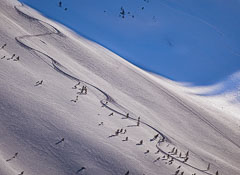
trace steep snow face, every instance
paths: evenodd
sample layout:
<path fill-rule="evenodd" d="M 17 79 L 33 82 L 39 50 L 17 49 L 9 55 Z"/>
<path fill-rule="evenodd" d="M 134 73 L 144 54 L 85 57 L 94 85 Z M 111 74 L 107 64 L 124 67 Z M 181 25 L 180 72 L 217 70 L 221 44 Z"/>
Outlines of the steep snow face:
<path fill-rule="evenodd" d="M 240 162 L 239 119 L 239 108 L 230 112 L 226 109 L 219 108 L 219 104 L 205 97 L 197 97 L 192 95 L 193 89 L 186 89 L 175 83 L 161 77 L 156 77 L 136 67 L 108 50 L 93 42 L 79 36 L 62 26 L 42 16 L 31 8 L 22 5 L 14 0 L 1 0 L 0 5 L 0 111 L 0 175 L 20 174 L 39 175 L 70 175 L 77 174 L 99 175 L 146 174 L 150 175 L 165 174 L 178 174 L 191 175 L 195 173 L 204 175 L 227 174 L 235 175 L 240 173 L 239 166 Z"/>
<path fill-rule="evenodd" d="M 238 0 L 218 1 L 220 0 L 203 0 L 199 1 L 181 0 L 111 0 L 90 0 L 86 1 L 66 0 L 62 0 L 62 7 L 58 6 L 59 0 L 54 0 L 50 1 L 46 0 L 20 0 L 39 10 L 45 15 L 64 24 L 73 29 L 77 32 L 91 39 L 112 50 L 125 58 L 129 61 L 147 70 L 181 82 L 187 82 L 193 85 L 210 85 L 226 78 L 236 72 L 240 70 L 240 36 L 239 32 L 240 28 L 240 19 L 236 17 L 240 16 L 240 4 Z M 63 10 L 67 7 L 67 11 Z"/>

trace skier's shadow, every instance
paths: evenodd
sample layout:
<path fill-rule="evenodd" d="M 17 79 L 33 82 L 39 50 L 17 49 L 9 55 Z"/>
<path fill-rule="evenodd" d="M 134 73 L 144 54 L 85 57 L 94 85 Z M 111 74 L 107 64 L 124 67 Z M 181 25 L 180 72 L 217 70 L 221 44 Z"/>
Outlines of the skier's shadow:
<path fill-rule="evenodd" d="M 76 171 L 76 175 L 77 174 L 81 172 L 87 168 L 83 167 L 82 168 Z"/>
<path fill-rule="evenodd" d="M 109 138 L 114 137 L 118 135 L 113 134 L 115 135 L 111 135 L 107 137 Z"/>
<path fill-rule="evenodd" d="M 126 127 L 137 127 L 139 125 L 129 125 Z"/>
<path fill-rule="evenodd" d="M 13 155 L 15 156 L 13 156 L 9 159 L 6 160 L 7 162 L 12 160 L 16 158 L 18 156 L 18 152 L 17 152 Z"/>
<path fill-rule="evenodd" d="M 56 142 L 55 145 L 57 145 L 63 142 L 64 142 L 65 139 L 63 137 L 62 139 Z"/>

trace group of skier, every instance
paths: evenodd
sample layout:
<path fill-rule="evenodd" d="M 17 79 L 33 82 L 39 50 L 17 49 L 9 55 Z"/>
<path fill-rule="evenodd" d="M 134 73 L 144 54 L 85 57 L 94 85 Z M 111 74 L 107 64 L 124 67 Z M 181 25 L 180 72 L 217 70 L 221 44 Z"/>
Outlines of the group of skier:
<path fill-rule="evenodd" d="M 20 60 L 20 56 L 18 56 L 15 58 L 13 58 L 17 55 L 15 54 L 14 54 L 10 57 L 6 59 L 8 60 L 19 61 Z M 3 49 L 7 46 L 6 42 L 5 44 L 1 46 L 0 50 Z M 7 56 L 2 56 L 1 59 L 5 59 L 6 57 Z"/>
<path fill-rule="evenodd" d="M 140 117 L 138 117 L 137 122 L 137 126 L 139 126 L 141 122 L 140 121 Z M 127 113 L 126 116 L 126 118 L 129 118 L 129 113 Z"/>
<path fill-rule="evenodd" d="M 83 86 L 81 89 L 80 93 L 78 94 L 87 94 L 87 86 Z"/>
<path fill-rule="evenodd" d="M 59 1 L 58 5 L 61 9 L 62 5 L 62 1 Z M 69 10 L 67 9 L 69 8 L 64 8 L 65 11 Z"/>

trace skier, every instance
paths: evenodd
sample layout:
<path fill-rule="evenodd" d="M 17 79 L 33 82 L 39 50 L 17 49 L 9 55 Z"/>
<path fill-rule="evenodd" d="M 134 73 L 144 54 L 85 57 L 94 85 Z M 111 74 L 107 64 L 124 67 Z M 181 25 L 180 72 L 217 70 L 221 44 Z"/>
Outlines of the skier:
<path fill-rule="evenodd" d="M 7 162 L 12 160 L 13 159 L 17 157 L 18 153 L 19 152 L 15 153 L 13 157 L 9 159 L 6 160 Z"/>
<path fill-rule="evenodd" d="M 129 171 L 128 170 L 125 174 L 125 175 L 129 175 Z"/>
<path fill-rule="evenodd" d="M 143 153 L 146 154 L 150 152 L 148 149 L 146 152 Z"/>
<path fill-rule="evenodd" d="M 189 158 L 187 157 L 186 157 L 183 162 L 184 163 L 186 163 L 187 162 Z"/>
<path fill-rule="evenodd" d="M 85 86 L 83 86 L 81 90 L 81 94 L 87 94 L 87 87 Z"/>
<path fill-rule="evenodd" d="M 157 158 L 157 159 L 152 162 L 154 163 L 160 160 L 160 157 Z"/>
<path fill-rule="evenodd" d="M 20 57 L 18 56 L 17 58 L 12 61 L 19 61 Z"/>
<path fill-rule="evenodd" d="M 19 174 L 17 175 L 23 175 L 24 173 L 24 171 L 23 171 Z"/>
<path fill-rule="evenodd" d="M 76 174 L 77 174 L 87 168 L 83 167 L 77 171 Z"/>
<path fill-rule="evenodd" d="M 64 142 L 64 138 L 61 139 L 61 140 L 54 144 L 57 145 L 61 143 Z"/>
<path fill-rule="evenodd" d="M 140 124 L 140 117 L 138 117 L 137 124 L 138 127 Z"/>
<path fill-rule="evenodd" d="M 60 0 L 59 4 L 59 7 L 62 7 L 62 2 Z"/>
<path fill-rule="evenodd" d="M 8 60 L 13 59 L 15 55 L 14 53 L 12 56 L 13 57 L 6 59 Z"/>
<path fill-rule="evenodd" d="M 210 170 L 210 163 L 209 163 L 206 171 Z"/>
<path fill-rule="evenodd" d="M 73 88 L 72 86 L 72 89 L 77 89 L 77 86 L 75 84 Z"/>
<path fill-rule="evenodd" d="M 181 153 L 180 151 L 179 156 L 179 158 L 182 158 Z"/>
<path fill-rule="evenodd" d="M 36 86 L 43 84 L 43 80 L 39 81 L 41 82 L 37 81 L 35 85 Z"/>
<path fill-rule="evenodd" d="M 129 113 L 127 113 L 126 116 L 126 118 L 129 118 Z"/>
<path fill-rule="evenodd" d="M 74 100 L 75 104 L 78 100 L 78 96 L 75 97 L 77 98 Z"/>
<path fill-rule="evenodd" d="M 159 149 L 154 153 L 157 154 L 160 152 L 160 149 Z"/>
<path fill-rule="evenodd" d="M 175 147 L 173 148 L 172 149 L 170 152 L 167 153 L 173 153 L 175 151 Z"/>
<path fill-rule="evenodd" d="M 189 151 L 186 151 L 188 152 L 184 155 L 187 157 L 189 156 Z"/>
<path fill-rule="evenodd" d="M 173 154 L 173 155 L 177 155 L 178 151 L 176 148 L 175 151 Z"/>
<path fill-rule="evenodd" d="M 6 57 L 4 56 L 0 59 L 4 59 Z"/>
<path fill-rule="evenodd" d="M 109 116 L 113 116 L 113 111 L 110 115 L 109 113 Z"/>
<path fill-rule="evenodd" d="M 80 94 L 81 93 L 82 94 L 84 92 L 85 86 L 82 86 Z"/>
<path fill-rule="evenodd" d="M 3 48 L 7 46 L 7 44 L 6 43 L 0 48 L 5 49 Z"/>
<path fill-rule="evenodd" d="M 14 158 L 16 158 L 18 154 L 18 152 L 16 152 L 13 157 Z"/>
<path fill-rule="evenodd" d="M 177 170 L 174 175 L 178 175 L 178 174 L 180 170 Z"/>
<path fill-rule="evenodd" d="M 117 129 L 117 132 L 116 130 L 115 134 L 117 137 L 119 133 L 119 129 Z"/>
<path fill-rule="evenodd" d="M 171 165 L 173 163 L 173 159 L 169 161 L 168 164 Z"/>
<path fill-rule="evenodd" d="M 140 141 L 140 142 L 135 145 L 142 145 L 143 144 L 143 140 Z"/>
<path fill-rule="evenodd" d="M 121 141 L 128 141 L 128 137 L 127 137 L 123 140 Z"/>
<path fill-rule="evenodd" d="M 102 102 L 102 106 L 100 107 L 105 107 L 108 103 L 108 101 L 106 101 L 105 104 Z"/>
<path fill-rule="evenodd" d="M 158 133 L 157 135 L 156 135 L 151 139 L 149 140 L 152 141 L 156 140 L 159 135 Z"/>
<path fill-rule="evenodd" d="M 169 155 L 167 153 L 167 158 L 166 155 L 163 155 L 162 160 L 168 160 L 169 159 Z"/>
<path fill-rule="evenodd" d="M 168 153 L 167 155 L 167 159 L 169 159 L 170 155 Z"/>
<path fill-rule="evenodd" d="M 125 12 L 122 6 L 121 8 L 120 17 L 122 14 L 122 18 L 124 18 Z"/>

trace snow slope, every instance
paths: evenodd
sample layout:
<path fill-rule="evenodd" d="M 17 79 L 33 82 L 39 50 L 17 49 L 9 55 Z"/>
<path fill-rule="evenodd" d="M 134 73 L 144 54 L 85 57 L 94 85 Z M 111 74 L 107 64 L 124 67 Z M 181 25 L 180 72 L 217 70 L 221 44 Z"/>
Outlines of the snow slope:
<path fill-rule="evenodd" d="M 179 174 L 190 175 L 194 173 L 199 174 L 227 174 L 236 175 L 240 174 L 240 145 L 239 135 L 240 118 L 236 115 L 240 112 L 233 104 L 234 111 L 219 109 L 219 99 L 210 99 L 206 96 L 198 97 L 191 94 L 197 90 L 190 88 L 186 88 L 164 78 L 152 75 L 138 68 L 106 49 L 95 43 L 81 37 L 64 27 L 44 17 L 32 9 L 13 0 L 1 0 L 0 5 L 0 38 L 1 45 L 7 44 L 0 52 L 0 175 L 22 174 L 33 175 L 69 175 L 73 174 L 108 175 L 134 174 L 158 175 Z M 89 91 L 86 95 L 78 93 L 84 84 Z M 127 132 L 115 135 L 116 130 L 121 128 Z M 136 126 L 139 115 L 141 121 L 140 126 Z M 36 86 L 36 82 L 43 80 L 42 84 Z M 206 169 L 210 162 L 210 170 Z M 143 144 L 137 144 L 143 139 Z M 129 141 L 122 141 L 127 137 Z M 152 138 L 157 135 L 156 141 Z M 170 151 L 175 147 L 174 153 Z M 129 112 L 129 118 L 125 117 Z M 10 59 L 14 53 L 14 58 Z M 17 60 L 17 56 L 21 57 Z"/>

